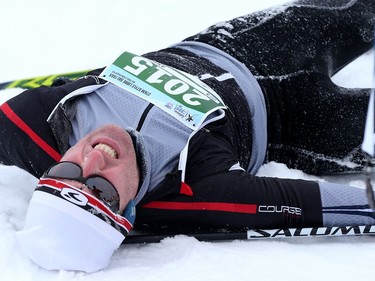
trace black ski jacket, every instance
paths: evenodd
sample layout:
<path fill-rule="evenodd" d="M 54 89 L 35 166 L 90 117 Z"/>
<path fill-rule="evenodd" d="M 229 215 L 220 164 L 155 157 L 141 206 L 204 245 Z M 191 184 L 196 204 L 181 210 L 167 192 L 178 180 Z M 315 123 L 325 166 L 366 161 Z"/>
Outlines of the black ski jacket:
<path fill-rule="evenodd" d="M 170 171 L 159 185 L 144 196 L 137 208 L 136 228 L 156 231 L 161 229 L 178 232 L 229 228 L 233 229 L 314 226 L 322 226 L 321 202 L 318 182 L 312 181 L 259 177 L 240 170 L 229 170 L 236 162 L 246 169 L 252 153 L 250 144 L 253 134 L 250 123 L 251 113 L 241 90 L 234 79 L 219 82 L 216 78 L 203 81 L 212 88 L 221 96 L 228 108 L 225 118 L 210 124 L 195 134 L 189 144 L 185 184 L 181 184 L 181 175 L 177 168 Z M 96 77 L 102 70 L 98 68 L 85 77 L 64 85 L 55 87 L 43 87 L 26 91 L 0 106 L 0 163 L 7 165 L 15 165 L 38 177 L 52 164 L 60 159 L 69 146 L 68 140 L 71 129 L 69 120 L 53 120 L 50 124 L 46 120 L 60 100 L 73 91 L 82 87 L 104 82 Z M 226 72 L 224 70 L 205 59 L 189 52 L 174 47 L 145 55 L 145 57 L 187 72 L 198 77 L 209 72 L 214 78 Z"/>

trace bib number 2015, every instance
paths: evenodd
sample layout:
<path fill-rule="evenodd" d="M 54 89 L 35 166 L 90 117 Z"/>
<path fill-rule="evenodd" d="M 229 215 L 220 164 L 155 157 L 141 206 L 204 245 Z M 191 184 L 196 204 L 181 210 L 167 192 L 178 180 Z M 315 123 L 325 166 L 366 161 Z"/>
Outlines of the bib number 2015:
<path fill-rule="evenodd" d="M 225 107 L 221 99 L 214 90 L 196 77 L 184 72 L 148 59 L 144 57 L 135 55 L 125 51 L 121 56 L 116 59 L 114 63 L 105 69 L 101 75 L 101 77 L 158 106 L 190 127 L 195 127 L 200 124 L 211 112 Z"/>

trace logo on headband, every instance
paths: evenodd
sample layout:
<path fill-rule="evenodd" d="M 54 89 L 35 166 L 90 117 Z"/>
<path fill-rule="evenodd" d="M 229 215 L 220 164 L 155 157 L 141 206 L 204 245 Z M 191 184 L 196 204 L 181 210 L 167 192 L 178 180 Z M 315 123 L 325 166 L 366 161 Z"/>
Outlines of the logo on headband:
<path fill-rule="evenodd" d="M 87 206 L 85 205 L 89 202 L 88 201 L 87 197 L 83 194 L 71 188 L 63 188 L 60 193 L 63 198 L 74 204 L 81 206 Z"/>
<path fill-rule="evenodd" d="M 41 178 L 35 190 L 37 192 L 45 192 L 63 199 L 68 201 L 72 203 L 89 212 L 105 222 L 109 224 L 125 236 L 126 236 L 133 227 L 132 223 L 128 221 L 126 217 L 114 213 L 99 200 L 93 196 L 87 195 L 87 196 L 82 192 L 73 187 L 69 187 L 68 183 L 54 179 L 45 178 Z"/>

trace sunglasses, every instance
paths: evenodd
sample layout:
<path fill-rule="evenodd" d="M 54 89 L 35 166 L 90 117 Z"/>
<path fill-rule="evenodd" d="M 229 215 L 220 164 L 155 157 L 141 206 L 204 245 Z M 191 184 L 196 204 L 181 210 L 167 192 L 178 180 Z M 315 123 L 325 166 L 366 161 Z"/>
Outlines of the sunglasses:
<path fill-rule="evenodd" d="M 62 161 L 64 162 L 59 162 L 50 167 L 44 174 L 43 177 L 46 177 L 60 179 L 65 179 L 77 181 L 85 185 L 94 195 L 94 196 L 100 200 L 111 209 L 114 213 L 118 213 L 119 209 L 119 202 L 120 200 L 119 195 L 116 189 L 111 182 L 104 178 L 100 176 L 96 175 L 91 175 L 87 178 L 83 177 L 83 172 L 81 167 L 77 163 L 66 161 Z"/>

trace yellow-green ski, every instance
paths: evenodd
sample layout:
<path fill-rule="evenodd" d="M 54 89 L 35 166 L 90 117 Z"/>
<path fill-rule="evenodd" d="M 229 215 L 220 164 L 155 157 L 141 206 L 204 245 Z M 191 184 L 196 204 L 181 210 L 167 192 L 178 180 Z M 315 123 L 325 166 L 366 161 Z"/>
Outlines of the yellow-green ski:
<path fill-rule="evenodd" d="M 0 83 L 0 90 L 15 88 L 30 89 L 37 88 L 41 86 L 51 86 L 54 80 L 55 80 L 60 77 L 64 77 L 66 78 L 73 79 L 73 80 L 81 77 L 85 75 L 89 70 L 83 70 L 85 71 L 70 72 L 66 73 L 47 75 L 45 76 L 40 76 L 31 78 L 15 80 L 13 81 L 9 81 L 4 83 Z"/>

